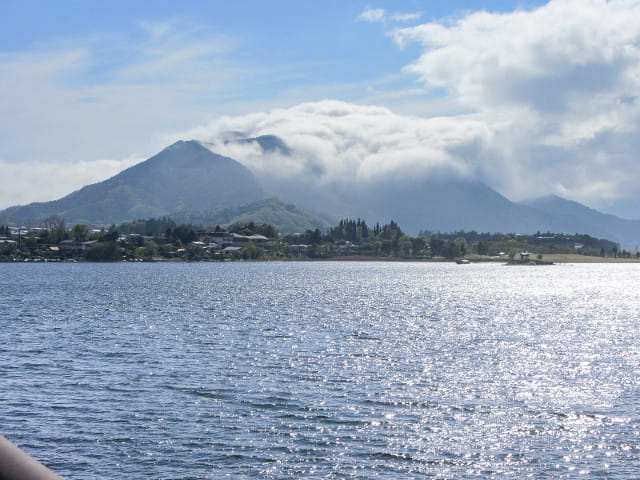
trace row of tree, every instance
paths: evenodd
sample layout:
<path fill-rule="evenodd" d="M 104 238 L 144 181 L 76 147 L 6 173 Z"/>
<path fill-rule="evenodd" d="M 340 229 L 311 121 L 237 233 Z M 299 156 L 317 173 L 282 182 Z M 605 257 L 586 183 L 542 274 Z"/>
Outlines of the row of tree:
<path fill-rule="evenodd" d="M 238 224 L 223 228 L 218 225 L 213 228 L 177 223 L 168 218 L 139 220 L 97 231 L 81 223 L 68 228 L 62 219 L 51 217 L 43 222 L 41 231 L 31 231 L 20 237 L 19 248 L 25 252 L 41 251 L 48 246 L 54 246 L 65 240 L 80 242 L 94 241 L 83 254 L 88 260 L 107 261 L 129 258 L 151 259 L 160 257 L 193 260 L 208 258 L 227 258 L 226 254 L 209 248 L 212 239 L 207 235 L 213 232 L 237 233 L 248 236 L 258 234 L 272 239 L 268 252 L 251 242 L 247 243 L 239 254 L 235 252 L 233 258 L 257 259 L 267 256 L 272 258 L 303 257 L 317 258 L 353 254 L 372 256 L 392 256 L 404 258 L 419 258 L 440 257 L 452 259 L 464 256 L 472 252 L 479 255 L 506 255 L 525 250 L 535 254 L 568 251 L 574 252 L 577 244 L 581 245 L 582 252 L 594 255 L 632 256 L 624 249 L 621 253 L 615 243 L 583 235 L 542 234 L 524 235 L 466 232 L 444 233 L 422 232 L 416 237 L 407 236 L 395 221 L 384 224 L 376 223 L 372 228 L 362 219 L 343 219 L 338 224 L 323 231 L 316 229 L 293 235 L 282 235 L 271 225 L 254 223 Z M 12 233 L 7 226 L 0 226 L 0 236 L 8 236 Z M 5 244 L 0 252 L 6 260 L 10 247 Z M 127 241 L 121 240 L 124 233 Z"/>

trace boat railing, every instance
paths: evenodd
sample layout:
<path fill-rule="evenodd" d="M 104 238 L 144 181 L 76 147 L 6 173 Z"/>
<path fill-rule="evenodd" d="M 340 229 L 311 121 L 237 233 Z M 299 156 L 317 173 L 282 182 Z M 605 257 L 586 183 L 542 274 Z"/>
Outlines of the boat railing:
<path fill-rule="evenodd" d="M 0 480 L 63 480 L 57 475 L 4 437 L 0 434 Z"/>

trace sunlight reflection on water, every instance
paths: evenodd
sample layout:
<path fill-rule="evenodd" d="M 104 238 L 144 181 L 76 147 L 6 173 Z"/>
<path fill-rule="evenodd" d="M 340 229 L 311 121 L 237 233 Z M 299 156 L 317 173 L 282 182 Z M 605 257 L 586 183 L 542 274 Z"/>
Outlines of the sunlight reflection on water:
<path fill-rule="evenodd" d="M 2 387 L 0 431 L 66 478 L 216 478 L 226 475 L 236 478 L 478 478 L 571 478 L 584 477 L 628 478 L 640 471 L 638 375 L 640 371 L 637 287 L 640 271 L 635 265 L 567 265 L 527 268 L 481 265 L 394 263 L 238 263 L 232 264 L 0 265 L 4 336 L 0 382 Z"/>

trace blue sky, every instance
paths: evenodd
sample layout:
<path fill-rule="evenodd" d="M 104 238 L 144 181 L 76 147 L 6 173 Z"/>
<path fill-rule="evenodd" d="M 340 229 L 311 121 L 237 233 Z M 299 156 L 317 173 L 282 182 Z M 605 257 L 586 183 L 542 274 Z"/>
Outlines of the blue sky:
<path fill-rule="evenodd" d="M 0 162 L 7 186 L 0 193 L 0 208 L 19 203 L 56 198 L 90 182 L 101 180 L 159 151 L 171 141 L 187 136 L 209 141 L 225 136 L 230 125 L 246 133 L 279 133 L 300 147 L 300 158 L 322 156 L 301 138 L 318 138 L 317 129 L 335 128 L 326 101 L 340 102 L 338 110 L 348 111 L 350 120 L 339 132 L 332 130 L 333 152 L 347 150 L 334 145 L 362 143 L 356 171 L 342 168 L 356 155 L 352 149 L 332 165 L 329 159 L 314 159 L 347 177 L 365 176 L 413 165 L 427 174 L 432 165 L 449 164 L 452 170 L 481 179 L 511 198 L 518 199 L 552 192 L 631 217 L 637 205 L 638 179 L 624 173 L 633 164 L 637 119 L 635 96 L 640 28 L 635 26 L 640 6 L 636 0 L 589 0 L 446 2 L 410 1 L 334 1 L 100 2 L 4 2 L 0 25 L 0 89 L 10 94 L 0 97 Z M 412 131 L 411 138 L 398 140 L 396 133 L 375 152 L 389 150 L 389 156 L 370 153 L 371 140 L 358 134 L 363 128 L 379 132 L 377 138 L 386 138 L 387 132 Z M 229 152 L 248 165 L 258 165 L 249 152 Z M 314 126 L 302 132 L 301 115 Z"/>

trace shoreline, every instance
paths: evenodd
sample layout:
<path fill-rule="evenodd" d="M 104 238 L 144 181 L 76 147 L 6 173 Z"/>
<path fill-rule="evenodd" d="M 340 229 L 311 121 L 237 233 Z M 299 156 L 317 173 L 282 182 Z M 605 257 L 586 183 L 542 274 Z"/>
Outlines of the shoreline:
<path fill-rule="evenodd" d="M 294 261 L 307 262 L 363 262 L 408 263 L 456 263 L 456 259 L 450 259 L 442 257 L 428 258 L 412 258 L 357 255 L 346 255 L 321 258 L 268 258 L 248 260 L 227 260 L 222 262 L 290 262 Z M 586 263 L 599 264 L 609 263 L 622 264 L 640 264 L 640 258 L 623 258 L 597 257 L 574 254 L 545 254 L 537 266 L 544 266 L 556 264 Z M 220 262 L 220 260 L 169 260 L 165 259 L 128 261 L 128 260 L 99 262 L 80 259 L 69 259 L 54 261 L 37 260 L 19 261 L 0 261 L 0 263 L 16 264 L 29 263 L 67 263 L 150 263 L 213 263 Z M 528 264 L 521 264 L 516 261 L 512 263 L 508 258 L 500 257 L 489 257 L 471 256 L 466 258 L 471 264 L 478 263 L 496 263 L 515 266 L 521 265 L 526 266 Z"/>

